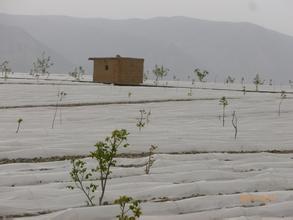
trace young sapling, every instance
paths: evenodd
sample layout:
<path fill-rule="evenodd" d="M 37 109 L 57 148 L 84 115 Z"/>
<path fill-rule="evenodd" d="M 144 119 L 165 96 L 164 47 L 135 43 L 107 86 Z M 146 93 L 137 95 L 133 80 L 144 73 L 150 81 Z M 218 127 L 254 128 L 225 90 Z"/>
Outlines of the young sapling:
<path fill-rule="evenodd" d="M 58 90 L 56 103 L 54 115 L 53 117 L 52 124 L 51 128 L 53 129 L 54 127 L 55 121 L 57 114 L 57 110 L 58 112 L 59 104 L 62 102 L 63 98 L 68 94 L 63 91 L 59 91 Z M 61 108 L 60 111 L 60 125 L 62 122 Z"/>
<path fill-rule="evenodd" d="M 192 89 L 189 89 L 187 94 L 188 96 L 192 96 Z"/>
<path fill-rule="evenodd" d="M 289 80 L 289 85 L 292 90 L 293 87 L 293 81 L 291 80 Z"/>
<path fill-rule="evenodd" d="M 281 105 L 284 99 L 286 99 L 287 95 L 286 97 L 286 91 L 282 90 L 281 92 L 279 105 L 278 112 L 279 117 L 281 114 Z"/>
<path fill-rule="evenodd" d="M 128 97 L 129 103 L 132 95 L 132 92 L 128 92 Z"/>
<path fill-rule="evenodd" d="M 243 87 L 245 83 L 245 78 L 243 77 L 242 77 L 240 82 Z"/>
<path fill-rule="evenodd" d="M 20 125 L 23 121 L 22 117 L 21 119 L 20 117 L 17 121 L 17 126 L 16 133 L 18 133 L 20 128 Z"/>
<path fill-rule="evenodd" d="M 164 67 L 163 65 L 159 66 L 156 64 L 153 70 L 152 71 L 152 72 L 155 76 L 155 85 L 158 85 L 159 78 L 160 79 L 162 80 L 166 75 L 167 77 L 167 75 L 169 71 L 169 69 Z"/>
<path fill-rule="evenodd" d="M 122 130 L 115 130 L 113 131 L 111 136 L 106 137 L 104 141 L 100 141 L 96 143 L 95 148 L 96 146 L 96 150 L 90 153 L 91 157 L 97 160 L 98 164 L 96 168 L 93 171 L 97 172 L 99 176 L 101 191 L 101 193 L 99 197 L 99 205 L 102 205 L 103 199 L 105 193 L 107 182 L 109 178 L 109 176 L 112 172 L 110 168 L 115 167 L 116 163 L 115 157 L 117 156 L 118 150 L 121 146 L 125 148 L 129 146 L 127 142 L 127 137 L 129 133 L 124 129 L 120 129 Z"/>
<path fill-rule="evenodd" d="M 234 128 L 234 139 L 236 140 L 237 139 L 238 129 L 238 119 L 236 113 L 236 111 L 233 111 L 232 118 L 232 125 Z"/>
<path fill-rule="evenodd" d="M 67 188 L 72 190 L 76 188 L 82 191 L 83 193 L 86 197 L 86 202 L 88 206 L 93 206 L 95 205 L 93 199 L 94 201 L 95 196 L 93 195 L 97 189 L 97 185 L 92 182 L 91 181 L 89 185 L 84 183 L 85 181 L 89 181 L 92 176 L 92 172 L 87 169 L 86 164 L 87 163 L 82 160 L 73 160 L 75 159 L 71 160 L 71 164 L 73 165 L 72 169 L 70 173 L 71 178 L 74 182 L 76 186 L 70 186 L 72 185 L 67 186 Z"/>
<path fill-rule="evenodd" d="M 74 71 L 73 72 L 69 72 L 69 75 L 74 78 L 78 81 L 80 81 L 83 77 L 85 73 L 85 71 L 82 66 L 78 66 L 80 67 L 75 67 Z"/>
<path fill-rule="evenodd" d="M 146 115 L 146 124 L 149 124 L 150 121 L 151 111 L 150 109 Z"/>
<path fill-rule="evenodd" d="M 233 84 L 235 80 L 235 78 L 233 78 L 230 76 L 228 76 L 225 81 L 225 82 L 228 86 L 228 84 Z"/>
<path fill-rule="evenodd" d="M 13 73 L 12 72 L 10 67 L 8 66 L 9 62 L 5 60 L 1 65 L 0 63 L 0 72 L 1 72 L 3 76 L 5 81 L 8 79 L 9 74 Z"/>
<path fill-rule="evenodd" d="M 43 52 L 40 58 L 39 56 L 37 59 L 33 64 L 33 67 L 30 72 L 30 74 L 36 78 L 38 80 L 41 74 L 42 75 L 46 75 L 47 73 L 47 78 L 49 77 L 50 71 L 49 73 L 49 68 L 55 64 L 51 61 L 51 57 L 45 55 L 45 52 Z"/>
<path fill-rule="evenodd" d="M 140 201 L 136 200 L 135 201 L 132 197 L 124 196 L 120 196 L 118 200 L 117 198 L 114 202 L 114 204 L 118 204 L 120 207 L 120 214 L 116 216 L 118 220 L 134 220 L 138 219 L 141 215 L 142 213 L 140 205 Z M 129 214 L 131 210 L 131 214 L 129 216 Z"/>
<path fill-rule="evenodd" d="M 143 75 L 143 81 L 144 81 L 148 80 L 149 72 L 150 71 L 146 71 Z"/>
<path fill-rule="evenodd" d="M 147 114 L 145 110 L 143 109 L 141 109 L 140 111 L 139 109 L 140 115 L 139 119 L 138 117 L 137 120 L 136 126 L 138 127 L 139 131 L 141 131 L 141 129 L 145 126 L 146 122 L 146 117 L 145 117 Z"/>
<path fill-rule="evenodd" d="M 197 67 L 194 71 L 194 72 L 198 78 L 200 82 L 206 82 L 205 78 L 208 76 L 209 72 L 206 70 L 201 70 L 198 68 Z"/>
<path fill-rule="evenodd" d="M 255 78 L 253 79 L 253 83 L 256 87 L 256 91 L 258 91 L 259 87 L 259 85 L 263 85 L 265 81 L 266 80 L 261 80 L 261 79 L 259 75 L 260 74 L 256 74 Z"/>
<path fill-rule="evenodd" d="M 156 149 L 158 149 L 158 146 L 152 145 L 151 146 L 149 149 L 148 158 L 148 160 L 145 167 L 145 173 L 148 174 L 150 173 L 150 170 L 152 166 L 155 161 L 154 157 L 153 156 Z"/>
<path fill-rule="evenodd" d="M 244 85 L 242 91 L 243 91 L 243 95 L 246 95 L 246 87 Z"/>
<path fill-rule="evenodd" d="M 219 104 L 223 106 L 222 122 L 223 128 L 225 125 L 225 109 L 228 104 L 228 102 L 225 96 L 224 96 L 220 99 Z"/>

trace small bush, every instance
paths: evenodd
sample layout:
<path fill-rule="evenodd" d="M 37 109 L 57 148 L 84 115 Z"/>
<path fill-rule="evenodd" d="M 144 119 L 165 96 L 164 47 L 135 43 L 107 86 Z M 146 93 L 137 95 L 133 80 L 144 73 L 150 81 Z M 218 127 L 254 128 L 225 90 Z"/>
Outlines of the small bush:
<path fill-rule="evenodd" d="M 69 75 L 74 78 L 78 81 L 80 81 L 83 77 L 85 73 L 85 71 L 82 66 L 78 66 L 80 67 L 75 67 L 74 71 L 73 72 L 69 72 Z"/>
<path fill-rule="evenodd" d="M 8 65 L 9 63 L 8 61 L 4 61 L 0 66 L 0 73 L 1 71 L 3 78 L 4 76 L 4 80 L 7 80 L 10 73 L 11 74 L 13 73 L 11 69 Z"/>
<path fill-rule="evenodd" d="M 169 71 L 169 69 L 164 67 L 163 65 L 159 66 L 158 67 L 157 63 L 152 71 L 155 76 L 155 85 L 158 85 L 159 78 L 160 79 L 162 80 L 166 75 L 167 77 L 167 75 Z"/>
<path fill-rule="evenodd" d="M 138 117 L 137 120 L 136 126 L 138 127 L 139 131 L 141 131 L 141 129 L 145 126 L 147 117 L 146 118 L 147 114 L 146 111 L 143 109 L 141 109 L 140 111 L 139 109 L 140 115 L 139 119 Z"/>
<path fill-rule="evenodd" d="M 47 79 L 48 78 L 50 74 L 49 69 L 50 67 L 54 65 L 55 64 L 51 61 L 51 57 L 45 55 L 45 52 L 43 52 L 40 58 L 39 56 L 35 62 L 33 62 L 33 67 L 29 73 L 37 79 L 39 79 L 40 75 L 47 75 Z"/>
<path fill-rule="evenodd" d="M 86 162 L 85 162 L 81 160 L 77 160 L 73 159 L 71 162 L 73 166 L 71 171 L 70 174 L 71 177 L 75 184 L 75 186 L 68 186 L 66 187 L 72 190 L 76 188 L 82 191 L 85 196 L 86 196 L 87 200 L 86 202 L 88 206 L 93 206 L 95 205 L 93 201 L 93 199 L 96 197 L 93 195 L 97 188 L 97 185 L 92 182 L 91 181 L 90 185 L 85 185 L 84 181 L 89 181 L 90 177 L 92 177 L 92 172 L 88 170 L 86 166 Z"/>
<path fill-rule="evenodd" d="M 201 70 L 198 68 L 197 67 L 194 71 L 194 72 L 198 78 L 200 82 L 206 82 L 205 78 L 209 75 L 209 72 L 206 70 Z"/>
<path fill-rule="evenodd" d="M 151 146 L 149 149 L 148 160 L 145 167 L 145 173 L 148 174 L 150 173 L 150 170 L 152 166 L 155 161 L 154 156 L 153 158 L 154 152 L 157 148 L 158 150 L 158 146 L 152 145 Z"/>
<path fill-rule="evenodd" d="M 120 207 L 120 214 L 116 216 L 118 220 L 134 220 L 138 219 L 141 215 L 142 213 L 140 205 L 140 201 L 136 200 L 135 201 L 132 197 L 124 196 L 120 196 L 118 200 L 117 198 L 114 202 L 114 204 L 118 204 Z"/>
<path fill-rule="evenodd" d="M 229 104 L 228 101 L 224 95 L 219 101 L 219 104 L 223 106 L 223 107 L 222 122 L 224 128 L 225 124 L 225 109 L 228 104 Z"/>
<path fill-rule="evenodd" d="M 98 185 L 92 182 L 88 185 L 85 185 L 84 181 L 89 181 L 91 177 L 95 174 L 97 174 L 99 178 L 101 190 L 99 197 L 99 205 L 102 205 L 103 199 L 105 193 L 107 182 L 111 173 L 112 173 L 111 168 L 116 165 L 116 160 L 114 159 L 117 155 L 119 147 L 126 147 L 130 145 L 127 142 L 127 137 L 129 133 L 124 129 L 119 130 L 114 130 L 110 136 L 106 137 L 104 141 L 97 142 L 95 146 L 97 150 L 90 152 L 90 156 L 97 160 L 97 166 L 93 169 L 89 170 L 86 166 L 86 162 L 79 160 L 72 160 L 72 164 L 73 166 L 70 175 L 76 186 L 69 186 L 66 188 L 73 189 L 78 188 L 83 192 L 87 199 L 87 204 L 91 206 L 95 205 L 93 201 L 95 197 L 93 194 L 97 189 Z"/>
<path fill-rule="evenodd" d="M 117 155 L 118 150 L 121 146 L 125 148 L 126 147 L 130 145 L 127 142 L 127 136 L 130 134 L 124 129 L 120 129 L 122 130 L 115 130 L 113 131 L 111 136 L 105 138 L 105 139 L 106 140 L 97 142 L 95 146 L 96 150 L 90 153 L 91 157 L 97 160 L 98 164 L 96 168 L 96 169 L 93 170 L 99 174 L 99 176 L 101 189 L 101 193 L 99 199 L 99 205 L 102 205 L 103 198 L 105 193 L 107 183 L 109 176 L 111 173 L 111 167 L 115 166 L 116 164 L 116 160 L 114 159 Z"/>

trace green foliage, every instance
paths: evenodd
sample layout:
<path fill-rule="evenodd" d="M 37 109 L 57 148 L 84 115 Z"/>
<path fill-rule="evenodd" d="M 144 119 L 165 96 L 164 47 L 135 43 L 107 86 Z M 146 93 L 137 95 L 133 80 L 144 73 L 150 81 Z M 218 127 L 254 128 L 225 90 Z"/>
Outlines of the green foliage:
<path fill-rule="evenodd" d="M 224 107 L 226 107 L 228 104 L 228 102 L 225 96 L 224 96 L 219 100 L 219 104 L 223 106 Z"/>
<path fill-rule="evenodd" d="M 111 167 L 116 165 L 116 160 L 114 159 L 117 155 L 118 149 L 120 146 L 125 147 L 123 148 L 130 146 L 127 142 L 127 136 L 130 134 L 124 129 L 120 129 L 122 130 L 115 130 L 113 131 L 111 136 L 106 137 L 104 141 L 100 141 L 96 143 L 95 148 L 96 146 L 96 150 L 90 153 L 91 157 L 97 160 L 98 164 L 96 168 L 96 169 L 93 170 L 99 173 L 99 174 L 101 189 L 101 194 L 99 198 L 99 205 L 102 205 L 102 203 L 106 187 L 107 181 L 111 172 Z"/>
<path fill-rule="evenodd" d="M 223 128 L 225 124 L 225 109 L 228 104 L 229 104 L 228 101 L 224 95 L 219 101 L 219 104 L 223 106 L 223 113 L 222 118 Z"/>
<path fill-rule="evenodd" d="M 197 76 L 200 82 L 206 82 L 204 79 L 208 76 L 209 72 L 206 70 L 201 70 L 198 68 L 197 67 L 194 71 L 194 72 Z"/>
<path fill-rule="evenodd" d="M 256 87 L 256 91 L 258 91 L 259 85 L 263 85 L 265 81 L 266 80 L 261 80 L 260 76 L 258 75 L 260 74 L 256 74 L 255 78 L 253 79 L 253 83 Z"/>
<path fill-rule="evenodd" d="M 144 109 L 140 109 L 142 110 L 139 110 L 140 114 L 140 116 L 141 117 L 137 118 L 137 123 L 136 125 L 139 129 L 140 132 L 143 127 L 144 127 L 146 123 L 146 119 L 148 118 L 144 117 L 147 115 L 146 111 Z"/>
<path fill-rule="evenodd" d="M 140 201 L 136 200 L 135 201 L 132 197 L 124 196 L 120 196 L 118 200 L 117 198 L 114 202 L 114 204 L 118 204 L 120 207 L 120 214 L 116 216 L 118 220 L 134 220 L 138 219 L 141 215 L 142 213 L 140 205 Z M 132 212 L 129 214 L 130 210 Z"/>
<path fill-rule="evenodd" d="M 85 196 L 86 196 L 87 200 L 86 202 L 88 206 L 93 206 L 95 205 L 93 201 L 93 199 L 96 197 L 93 195 L 97 188 L 97 185 L 92 182 L 88 185 L 85 185 L 84 181 L 89 181 L 92 176 L 93 175 L 91 171 L 88 170 L 86 166 L 86 162 L 85 162 L 81 160 L 77 160 L 73 159 L 71 162 L 73 166 L 71 171 L 70 174 L 71 177 L 75 184 L 75 186 L 68 186 L 66 187 L 72 190 L 76 188 L 82 191 Z"/>
<path fill-rule="evenodd" d="M 188 93 L 187 94 L 188 96 L 192 96 L 192 89 L 188 89 Z"/>
<path fill-rule="evenodd" d="M 155 161 L 154 157 L 153 156 L 156 149 L 158 149 L 158 146 L 152 145 L 151 146 L 149 149 L 149 152 L 148 159 L 147 163 L 145 167 L 145 173 L 148 174 L 149 174 L 150 170 L 152 166 Z"/>
<path fill-rule="evenodd" d="M 83 77 L 85 73 L 85 71 L 82 66 L 78 66 L 80 67 L 75 67 L 74 71 L 73 72 L 69 72 L 69 75 L 74 78 L 78 81 L 80 81 Z"/>
<path fill-rule="evenodd" d="M 9 62 L 5 60 L 0 66 L 0 73 L 1 71 L 3 78 L 4 76 L 4 80 L 7 80 L 8 79 L 8 75 L 12 73 L 11 68 L 8 66 Z"/>
<path fill-rule="evenodd" d="M 128 92 L 128 96 L 129 102 L 132 95 L 132 92 Z"/>
<path fill-rule="evenodd" d="M 49 68 L 55 64 L 51 61 L 51 57 L 45 55 L 45 52 L 43 52 L 40 58 L 39 56 L 35 62 L 33 62 L 33 68 L 31 70 L 30 74 L 34 76 L 37 79 L 39 79 L 40 75 L 46 75 L 46 73 L 48 78 L 50 73 L 49 70 Z"/>
<path fill-rule="evenodd" d="M 144 81 L 148 80 L 149 72 L 150 71 L 146 71 L 143 75 L 143 79 Z"/>
<path fill-rule="evenodd" d="M 163 65 L 159 66 L 156 64 L 154 69 L 152 71 L 155 76 L 155 82 L 156 86 L 158 84 L 158 80 L 161 79 L 163 79 L 166 75 L 167 77 L 167 75 L 169 71 L 169 69 L 164 67 Z"/>

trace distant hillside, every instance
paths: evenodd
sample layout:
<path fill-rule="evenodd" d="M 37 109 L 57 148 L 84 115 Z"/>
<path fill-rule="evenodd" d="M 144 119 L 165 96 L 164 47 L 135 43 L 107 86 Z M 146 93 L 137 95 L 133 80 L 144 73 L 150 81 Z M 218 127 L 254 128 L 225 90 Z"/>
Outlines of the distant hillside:
<path fill-rule="evenodd" d="M 66 71 L 73 66 L 70 62 L 63 58 L 63 57 L 35 39 L 27 33 L 21 29 L 16 27 L 9 26 L 5 26 L 0 24 L 0 28 L 1 32 L 0 37 L 0 64 L 5 60 L 9 60 L 9 66 L 12 67 L 12 71 L 25 72 L 29 72 L 32 67 L 32 63 L 36 60 L 37 57 L 41 56 L 42 52 L 45 51 L 49 55 L 53 57 L 52 60 L 54 62 L 54 66 L 51 68 L 52 72 L 61 71 Z M 58 62 L 54 61 L 58 60 Z"/>
<path fill-rule="evenodd" d="M 193 76 L 193 68 L 206 68 L 212 73 L 208 80 L 223 80 L 228 74 L 239 78 L 245 75 L 250 82 L 256 73 L 267 79 L 273 79 L 287 81 L 292 78 L 293 64 L 292 60 L 293 54 L 293 38 L 249 23 L 214 22 L 182 17 L 160 18 L 146 19 L 112 20 L 93 18 L 89 19 L 58 16 L 21 16 L 0 14 L 0 24 L 11 25 L 21 28 L 37 40 L 58 53 L 75 65 L 83 65 L 91 72 L 92 64 L 87 59 L 91 56 L 114 56 L 118 54 L 125 56 L 142 57 L 146 59 L 145 68 L 150 70 L 156 64 L 163 64 L 171 69 L 170 78 L 175 74 L 182 79 L 186 79 L 188 75 Z M 61 61 L 56 57 L 56 63 Z M 0 52 L 1 57 L 6 55 Z M 64 72 L 60 67 L 59 72 Z M 55 55 L 51 54 L 54 59 Z"/>

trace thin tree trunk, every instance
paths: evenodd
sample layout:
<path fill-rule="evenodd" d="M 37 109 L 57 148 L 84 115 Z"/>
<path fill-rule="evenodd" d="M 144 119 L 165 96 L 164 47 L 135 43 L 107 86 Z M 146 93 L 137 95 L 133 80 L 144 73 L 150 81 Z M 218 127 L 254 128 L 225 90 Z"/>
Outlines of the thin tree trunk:
<path fill-rule="evenodd" d="M 223 114 L 222 118 L 223 128 L 225 125 L 225 106 L 223 104 Z"/>
<path fill-rule="evenodd" d="M 237 139 L 238 127 L 238 122 L 236 114 L 236 112 L 234 111 L 232 116 L 233 116 L 232 120 L 232 124 L 235 130 L 234 139 L 236 140 Z"/>
<path fill-rule="evenodd" d="M 281 100 L 279 104 L 279 108 L 278 113 L 279 117 L 281 114 L 281 105 L 283 100 Z"/>
<path fill-rule="evenodd" d="M 16 133 L 18 133 L 19 132 L 20 124 L 19 122 L 17 128 Z"/>
<path fill-rule="evenodd" d="M 57 113 L 58 109 L 58 102 L 57 100 L 55 110 L 52 122 L 52 130 L 54 127 L 54 125 Z"/>

